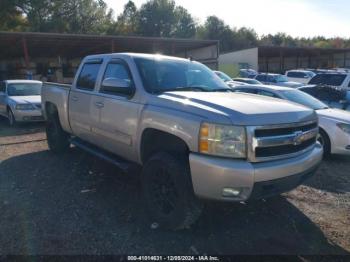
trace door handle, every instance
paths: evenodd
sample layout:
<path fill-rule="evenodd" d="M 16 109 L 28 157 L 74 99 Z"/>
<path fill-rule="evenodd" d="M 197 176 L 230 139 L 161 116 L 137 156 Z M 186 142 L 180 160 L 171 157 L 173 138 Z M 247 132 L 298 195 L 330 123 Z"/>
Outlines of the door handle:
<path fill-rule="evenodd" d="M 101 102 L 97 102 L 96 101 L 95 106 L 99 108 L 103 108 L 104 106 L 105 105 Z"/>
<path fill-rule="evenodd" d="M 78 101 L 78 97 L 74 96 L 72 97 L 72 101 Z"/>

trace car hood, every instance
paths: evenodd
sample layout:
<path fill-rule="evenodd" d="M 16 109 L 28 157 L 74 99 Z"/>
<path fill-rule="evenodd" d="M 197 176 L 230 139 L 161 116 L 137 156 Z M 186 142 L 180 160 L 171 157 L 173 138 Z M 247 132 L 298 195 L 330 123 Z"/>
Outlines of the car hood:
<path fill-rule="evenodd" d="M 317 110 L 317 112 L 318 116 L 323 117 L 330 119 L 337 120 L 335 121 L 350 123 L 350 112 L 344 110 L 336 109 L 319 109 L 321 110 Z"/>
<path fill-rule="evenodd" d="M 294 82 L 281 82 L 276 85 L 287 87 L 295 88 L 303 86 L 303 85 L 302 83 Z"/>
<path fill-rule="evenodd" d="M 287 101 L 255 95 L 239 93 L 203 92 L 167 92 L 153 98 L 157 101 L 150 102 L 161 106 L 188 113 L 198 115 L 211 121 L 216 122 L 225 119 L 229 119 L 232 124 L 239 125 L 267 125 L 288 123 L 315 120 L 317 115 L 311 110 L 303 106 L 294 104 Z"/>
<path fill-rule="evenodd" d="M 10 96 L 9 98 L 13 101 L 18 104 L 25 104 L 29 103 L 34 104 L 40 104 L 41 102 L 41 96 L 39 95 L 37 96 Z"/>

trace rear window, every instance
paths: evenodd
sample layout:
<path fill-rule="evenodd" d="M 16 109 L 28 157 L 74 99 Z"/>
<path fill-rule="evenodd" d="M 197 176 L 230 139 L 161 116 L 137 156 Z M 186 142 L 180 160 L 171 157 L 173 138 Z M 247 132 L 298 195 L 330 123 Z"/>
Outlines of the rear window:
<path fill-rule="evenodd" d="M 101 64 L 99 63 L 88 63 L 84 64 L 78 79 L 77 82 L 77 88 L 80 89 L 88 90 L 92 90 L 94 89 L 97 77 Z"/>
<path fill-rule="evenodd" d="M 299 72 L 288 72 L 287 75 L 288 77 L 299 78 L 304 78 L 306 76 L 305 73 Z"/>
<path fill-rule="evenodd" d="M 340 86 L 341 86 L 346 77 L 346 75 L 344 74 L 321 74 L 317 75 L 310 80 L 309 84 L 321 85 Z"/>
<path fill-rule="evenodd" d="M 266 79 L 266 75 L 258 75 L 258 77 L 257 75 L 255 79 L 259 81 L 265 81 Z"/>

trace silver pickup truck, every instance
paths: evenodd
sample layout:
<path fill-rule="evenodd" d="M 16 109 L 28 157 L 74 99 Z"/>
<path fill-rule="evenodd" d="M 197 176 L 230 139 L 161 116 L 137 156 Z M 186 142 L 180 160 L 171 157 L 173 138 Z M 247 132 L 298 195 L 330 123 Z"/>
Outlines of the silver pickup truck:
<path fill-rule="evenodd" d="M 42 91 L 42 109 L 47 122 L 46 130 L 49 148 L 55 153 L 66 152 L 72 144 L 113 163 L 126 171 L 133 166 L 141 167 L 141 188 L 144 202 L 153 221 L 166 228 L 179 229 L 188 227 L 197 220 L 201 212 L 203 199 L 226 201 L 244 201 L 272 196 L 288 191 L 296 187 L 313 174 L 321 161 L 323 152 L 322 147 L 316 141 L 318 130 L 318 121 L 315 112 L 305 107 L 281 100 L 231 92 L 227 85 L 207 67 L 195 61 L 167 56 L 123 53 L 87 56 L 81 63 L 72 86 L 49 83 L 45 84 Z"/>

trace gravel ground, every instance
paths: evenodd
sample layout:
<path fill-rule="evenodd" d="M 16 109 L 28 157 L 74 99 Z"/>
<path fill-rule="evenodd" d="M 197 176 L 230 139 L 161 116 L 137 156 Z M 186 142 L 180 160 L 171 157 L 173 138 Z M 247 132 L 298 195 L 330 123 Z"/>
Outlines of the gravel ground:
<path fill-rule="evenodd" d="M 55 156 L 48 151 L 42 124 L 22 125 L 16 128 L 8 128 L 5 119 L 0 119 L 0 254 L 143 254 L 217 254 L 343 254 L 350 255 L 350 157 L 342 157 L 338 156 L 324 162 L 314 178 L 290 193 L 266 201 L 262 200 L 246 204 L 232 204 L 208 203 L 201 218 L 195 226 L 188 230 L 179 232 L 170 232 L 152 229 L 150 223 L 145 222 L 146 213 L 142 208 L 136 176 L 128 176 L 119 172 L 116 168 L 75 148 L 65 155 Z"/>

